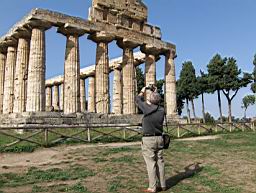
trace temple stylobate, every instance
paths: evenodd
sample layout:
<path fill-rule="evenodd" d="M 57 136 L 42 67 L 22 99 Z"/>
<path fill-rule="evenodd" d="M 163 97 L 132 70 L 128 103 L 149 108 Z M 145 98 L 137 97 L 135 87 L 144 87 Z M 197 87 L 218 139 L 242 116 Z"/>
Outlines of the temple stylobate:
<path fill-rule="evenodd" d="M 166 112 L 169 117 L 176 116 L 176 88 L 175 67 L 174 60 L 176 56 L 176 46 L 170 43 L 161 40 L 161 31 L 159 27 L 153 26 L 147 23 L 148 8 L 139 0 L 92 0 L 92 6 L 89 11 L 89 18 L 88 20 L 67 15 L 52 11 L 40 9 L 34 9 L 11 29 L 7 34 L 0 39 L 0 114 L 6 114 L 32 112 L 62 111 L 66 114 L 85 112 L 92 112 L 104 114 L 114 113 L 115 114 L 136 114 L 135 97 L 137 93 L 136 72 L 135 67 L 145 62 L 145 84 L 154 84 L 156 81 L 156 68 L 158 57 L 165 56 L 165 104 Z M 45 40 L 46 31 L 53 27 L 57 28 L 57 32 L 62 36 L 66 36 L 65 61 L 63 66 L 64 70 L 64 75 L 63 75 L 46 80 L 46 51 L 47 47 Z M 96 45 L 96 55 L 95 64 L 84 69 L 80 69 L 80 60 L 79 41 L 80 37 L 88 34 L 88 41 L 93 41 Z M 108 47 L 109 43 L 115 41 L 118 47 L 123 50 L 123 56 L 114 60 L 110 60 Z M 110 72 L 114 72 L 112 109 L 110 108 L 111 100 L 110 102 L 109 76 Z M 85 78 L 89 80 L 89 86 L 86 88 Z M 86 89 L 88 90 L 88 102 L 85 98 Z M 135 48 L 140 48 L 141 52 L 134 53 Z"/>

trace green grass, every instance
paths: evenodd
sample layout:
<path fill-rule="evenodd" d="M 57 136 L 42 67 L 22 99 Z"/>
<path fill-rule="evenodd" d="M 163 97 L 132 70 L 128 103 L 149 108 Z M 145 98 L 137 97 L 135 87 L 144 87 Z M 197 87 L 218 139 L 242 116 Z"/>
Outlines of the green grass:
<path fill-rule="evenodd" d="M 87 177 L 96 175 L 92 171 L 84 167 L 78 166 L 74 166 L 76 167 L 71 167 L 66 169 L 54 168 L 45 170 L 41 170 L 33 167 L 28 169 L 27 173 L 23 174 L 9 173 L 4 173 L 0 175 L 0 182 L 2 186 L 9 187 L 14 187 L 44 182 L 60 181 L 64 181 L 80 179 L 84 179 Z"/>
<path fill-rule="evenodd" d="M 92 143 L 103 143 L 122 142 L 126 142 L 141 141 L 141 135 L 134 135 L 137 133 L 127 130 L 125 131 L 126 139 L 124 139 L 124 131 L 122 130 L 118 131 L 113 128 L 97 128 L 97 129 L 90 130 L 91 141 L 93 139 Z M 5 136 L 0 133 L 0 153 L 9 152 L 17 153 L 24 152 L 32 152 L 36 149 L 41 147 L 39 145 L 28 142 L 22 142 L 10 147 L 6 148 L 3 146 L 15 141 L 15 139 L 11 137 Z M 75 134 L 82 129 L 55 129 L 54 131 L 64 134 L 62 137 L 49 131 L 48 136 L 49 142 L 48 146 L 53 147 L 64 144 L 69 145 L 74 145 L 78 144 L 85 143 L 78 140 L 69 138 L 65 138 L 64 135 L 70 136 Z M 181 129 L 180 128 L 180 132 L 181 138 L 199 136 L 197 125 L 191 125 L 186 127 L 186 128 L 190 129 L 193 133 L 189 133 Z M 217 133 L 214 129 L 211 133 L 206 132 L 203 128 L 201 128 L 200 136 L 208 135 L 225 134 L 229 135 L 230 134 L 228 130 L 222 130 L 218 129 Z M 34 136 L 30 139 L 40 143 L 46 145 L 44 138 L 45 137 L 44 132 L 38 135 Z M 31 132 L 24 132 L 24 134 L 18 134 L 13 131 L 4 131 L 12 135 L 17 136 L 22 138 L 26 138 L 26 137 L 39 130 Z M 75 136 L 86 141 L 88 139 L 87 134 L 87 130 L 83 130 L 85 131 Z M 176 138 L 177 134 L 177 130 L 172 130 L 169 127 L 169 131 L 173 138 Z M 98 132 L 103 132 L 107 134 L 113 132 L 113 131 L 117 131 L 111 134 L 113 136 L 105 135 L 99 137 L 100 133 Z M 232 133 L 238 134 L 242 132 L 236 130 Z M 208 129 L 212 127 L 212 125 L 207 125 Z M 56 142 L 56 139 L 60 139 L 60 137 L 63 139 Z M 109 153 L 114 153 L 113 151 Z"/>
<path fill-rule="evenodd" d="M 106 135 L 96 138 L 97 136 L 102 135 L 96 131 L 108 133 L 115 131 L 115 129 L 111 128 L 99 128 L 90 131 L 91 139 L 95 139 L 91 143 L 101 143 L 124 142 L 128 142 L 137 141 L 141 140 L 141 136 L 136 136 L 132 137 L 135 133 L 130 131 L 126 131 L 126 139 L 122 139 L 124 134 L 123 131 L 118 131 L 112 134 L 113 136 Z M 0 134 L 0 153 L 4 153 L 8 152 L 12 153 L 31 152 L 40 147 L 39 145 L 24 141 L 10 147 L 5 147 L 5 145 L 9 144 L 17 140 L 11 137 Z M 64 144 L 70 145 L 74 145 L 84 143 L 79 140 L 68 138 L 68 139 L 63 136 L 48 132 L 48 136 L 49 142 L 48 147 L 52 147 Z M 71 136 L 82 130 L 76 129 L 57 129 L 53 130 L 64 135 Z M 39 134 L 28 139 L 37 142 L 41 144 L 46 145 L 44 138 L 44 133 Z M 13 131 L 4 131 L 7 133 L 18 137 L 25 138 L 36 132 L 34 131 L 24 132 L 24 134 L 18 134 Z M 87 130 L 75 136 L 75 137 L 80 138 L 87 141 Z M 63 139 L 57 141 L 55 139 Z"/>
<path fill-rule="evenodd" d="M 60 185 L 56 185 L 49 187 L 40 186 L 34 185 L 32 188 L 32 193 L 43 192 L 50 192 L 54 190 L 54 191 L 59 192 L 77 193 L 90 193 L 85 186 L 80 183 L 82 182 L 79 182 L 73 185 L 68 185 L 64 184 Z"/>
<path fill-rule="evenodd" d="M 255 193 L 254 189 L 256 181 L 256 170 L 255 166 L 256 152 L 256 133 L 252 132 L 246 132 L 244 133 L 233 133 L 223 134 L 219 139 L 200 141 L 173 141 L 171 148 L 164 152 L 166 171 L 167 185 L 171 188 L 165 192 L 171 193 Z M 141 193 L 140 189 L 147 186 L 147 174 L 144 161 L 141 152 L 140 146 L 130 146 L 128 147 L 97 147 L 73 150 L 67 154 L 69 158 L 73 158 L 71 163 L 60 165 L 62 167 L 48 166 L 27 168 L 27 171 L 16 173 L 12 172 L 0 173 L 0 192 L 9 188 L 17 188 L 17 190 L 25 186 L 29 186 L 32 192 L 47 192 L 51 193 L 64 192 L 107 193 Z M 201 163 L 201 167 L 197 170 L 184 170 L 189 164 Z"/>

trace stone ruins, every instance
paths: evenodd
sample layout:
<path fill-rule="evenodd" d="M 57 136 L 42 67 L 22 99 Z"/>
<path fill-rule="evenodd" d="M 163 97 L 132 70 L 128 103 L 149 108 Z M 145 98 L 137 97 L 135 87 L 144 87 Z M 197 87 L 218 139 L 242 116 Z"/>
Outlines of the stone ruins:
<path fill-rule="evenodd" d="M 11 124 L 43 123 L 49 121 L 47 117 L 67 117 L 72 114 L 77 114 L 72 118 L 78 118 L 77 113 L 93 112 L 99 114 L 112 114 L 126 116 L 136 114 L 135 97 L 137 92 L 135 67 L 145 62 L 145 85 L 154 84 L 156 80 L 156 62 L 161 55 L 165 57 L 165 109 L 168 117 L 176 117 L 176 85 L 174 60 L 176 56 L 176 46 L 161 39 L 161 28 L 147 24 L 148 9 L 141 0 L 93 0 L 88 20 L 67 15 L 52 11 L 40 9 L 34 9 L 11 29 L 7 34 L 0 39 L 0 111 L 2 124 Z M 46 56 L 45 31 L 55 26 L 58 33 L 66 37 L 66 50 L 64 68 L 64 75 L 45 80 L 46 74 Z M 97 44 L 95 65 L 80 70 L 79 36 L 88 35 L 88 41 L 92 41 Z M 108 53 L 108 44 L 115 40 L 119 48 L 123 49 L 123 56 L 113 60 L 109 60 Z M 109 73 L 114 71 L 112 112 L 110 112 Z M 89 81 L 88 94 L 88 104 L 86 106 L 85 81 L 88 77 Z M 140 47 L 141 53 L 134 53 L 134 49 Z M 48 113 L 54 109 L 63 112 L 58 114 L 54 112 Z"/>

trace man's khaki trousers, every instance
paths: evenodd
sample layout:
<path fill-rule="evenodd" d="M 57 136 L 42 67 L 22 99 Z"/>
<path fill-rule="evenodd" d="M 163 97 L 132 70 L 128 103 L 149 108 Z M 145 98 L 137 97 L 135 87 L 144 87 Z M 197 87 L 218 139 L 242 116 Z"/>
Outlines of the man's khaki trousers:
<path fill-rule="evenodd" d="M 144 159 L 146 163 L 149 180 L 149 188 L 155 191 L 157 187 L 166 187 L 165 176 L 164 162 L 163 155 L 163 140 L 162 136 L 153 136 L 151 137 L 143 137 L 142 140 L 142 152 Z"/>

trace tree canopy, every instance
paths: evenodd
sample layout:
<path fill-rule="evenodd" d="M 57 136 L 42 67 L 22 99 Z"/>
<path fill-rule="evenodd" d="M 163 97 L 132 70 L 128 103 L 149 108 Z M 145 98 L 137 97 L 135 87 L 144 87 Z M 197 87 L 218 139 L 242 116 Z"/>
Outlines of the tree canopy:
<path fill-rule="evenodd" d="M 253 81 L 252 85 L 251 86 L 251 91 L 252 89 L 253 93 L 256 93 L 256 55 L 255 53 L 253 63 L 254 67 L 252 75 Z"/>

